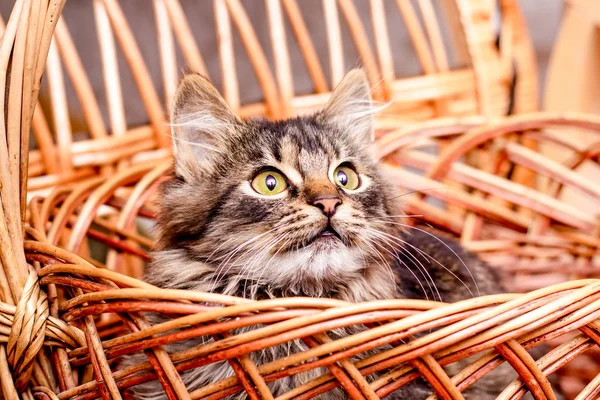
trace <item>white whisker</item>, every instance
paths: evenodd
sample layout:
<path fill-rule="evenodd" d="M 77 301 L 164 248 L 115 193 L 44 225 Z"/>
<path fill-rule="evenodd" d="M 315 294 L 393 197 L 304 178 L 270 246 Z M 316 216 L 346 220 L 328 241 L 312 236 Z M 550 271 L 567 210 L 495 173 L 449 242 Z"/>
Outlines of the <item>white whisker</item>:
<path fill-rule="evenodd" d="M 179 142 L 192 146 L 197 147 L 211 151 L 217 152 L 218 153 L 222 153 L 222 152 L 219 148 L 206 144 L 207 143 L 194 142 L 177 137 L 175 135 L 171 135 L 173 141 L 178 142 Z"/>
<path fill-rule="evenodd" d="M 373 252 L 377 253 L 376 254 L 379 258 L 379 259 L 385 264 L 381 266 L 387 271 L 385 272 L 389 274 L 391 280 L 395 282 L 395 277 L 393 271 L 393 269 L 381 253 L 373 244 L 375 242 L 373 242 L 369 239 L 368 238 L 365 242 Z"/>
<path fill-rule="evenodd" d="M 414 218 L 423 217 L 423 215 L 421 214 L 415 214 L 411 215 L 405 214 L 401 214 L 399 215 L 388 215 L 384 216 L 368 217 L 364 217 L 365 219 L 369 219 L 369 220 L 373 219 L 388 218 Z"/>
<path fill-rule="evenodd" d="M 258 284 L 262 278 L 264 273 L 268 268 L 271 262 L 277 255 L 289 242 L 291 238 L 288 238 L 280 247 L 270 258 L 265 265 L 261 270 L 261 272 L 259 276 L 256 280 Z M 280 240 L 272 246 L 271 247 L 275 246 L 288 236 L 290 235 L 289 232 L 284 234 Z"/>
<path fill-rule="evenodd" d="M 242 279 L 244 280 L 244 285 L 242 293 L 242 296 L 245 296 L 248 282 L 255 274 L 255 267 L 264 255 L 266 255 L 285 235 L 284 233 L 283 235 L 279 235 L 273 238 L 260 248 L 255 253 L 246 263 L 238 275 Z"/>
<path fill-rule="evenodd" d="M 413 254 L 409 252 L 402 252 L 409 257 L 415 266 L 423 276 L 426 281 L 429 288 L 433 294 L 437 294 L 440 301 L 443 301 L 440 293 L 435 282 L 424 265 Z M 372 228 L 368 228 L 377 233 L 379 238 L 396 250 L 397 250 L 386 236 L 387 236 L 393 240 L 401 240 L 392 235 L 386 233 Z M 396 252 L 396 256 L 392 255 L 399 262 L 403 264 L 410 270 L 406 264 L 400 259 L 398 254 Z M 423 287 L 422 288 L 427 300 L 427 293 Z M 417 277 L 413 273 L 413 276 Z M 400 248 L 402 247 L 400 243 Z"/>
<path fill-rule="evenodd" d="M 234 256 L 246 246 L 258 240 L 273 231 L 283 226 L 280 224 L 267 231 L 248 240 L 240 245 L 230 252 L 222 262 L 218 266 L 215 271 L 215 275 L 213 283 L 210 288 L 209 292 L 212 292 L 220 277 L 226 275 L 232 266 L 232 262 L 229 266 L 226 271 L 223 271 L 225 267 Z M 223 273 L 221 276 L 221 271 Z"/>
<path fill-rule="evenodd" d="M 411 194 L 415 194 L 429 191 L 438 190 L 459 190 L 459 189 L 451 187 L 440 187 L 436 188 L 431 188 L 415 190 L 412 190 L 401 194 L 390 198 L 389 200 L 392 200 L 400 198 Z"/>
<path fill-rule="evenodd" d="M 440 239 L 434 235 L 422 229 L 403 224 L 397 222 L 387 221 L 378 221 L 380 222 L 393 224 L 416 230 L 426 234 L 435 239 L 453 253 L 455 257 L 459 260 L 468 273 L 475 286 L 478 296 L 482 295 L 481 294 L 479 288 L 475 279 L 470 270 L 459 255 L 449 246 Z M 453 272 L 437 260 L 421 250 L 416 247 L 405 242 L 417 251 L 435 262 L 449 273 L 463 285 L 468 290 L 472 297 L 476 297 L 474 294 L 465 282 Z"/>

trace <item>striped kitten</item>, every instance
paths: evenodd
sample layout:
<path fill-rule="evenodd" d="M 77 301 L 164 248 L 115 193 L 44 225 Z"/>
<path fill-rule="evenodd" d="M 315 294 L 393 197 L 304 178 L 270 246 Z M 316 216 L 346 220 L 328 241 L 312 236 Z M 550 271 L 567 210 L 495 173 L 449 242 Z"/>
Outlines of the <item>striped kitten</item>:
<path fill-rule="evenodd" d="M 213 86 L 199 75 L 187 75 L 177 91 L 172 112 L 172 127 L 176 177 L 163 186 L 158 227 L 158 249 L 147 271 L 146 281 L 161 287 L 205 291 L 256 299 L 266 299 L 287 296 L 329 297 L 354 302 L 403 297 L 455 301 L 481 294 L 497 293 L 501 290 L 493 273 L 474 256 L 465 252 L 455 242 L 439 239 L 422 230 L 403 231 L 393 183 L 380 174 L 373 146 L 373 111 L 367 82 L 363 70 L 352 70 L 338 85 L 325 109 L 313 115 L 275 122 L 260 120 L 243 121 L 237 118 Z M 182 373 L 182 378 L 190 391 L 232 375 L 230 364 L 223 362 Z M 298 341 L 251 355 L 259 365 L 304 349 L 304 343 Z M 318 375 L 322 371 L 286 378 L 268 384 L 276 397 Z M 418 381 L 387 397 L 407 400 L 424 398 L 432 391 L 424 381 Z M 486 399 L 507 383 L 508 375 L 502 373 L 466 397 L 476 399 Z M 133 387 L 134 394 L 141 399 L 166 398 L 157 382 Z M 170 353 L 202 344 L 202 339 L 166 346 Z M 322 400 L 347 398 L 339 389 L 321 395 Z M 141 355 L 126 359 L 127 364 L 143 361 L 145 357 Z M 339 336 L 350 334 L 346 329 L 334 333 Z M 154 323 L 166 318 L 153 315 Z M 230 399 L 246 398 L 243 393 Z"/>

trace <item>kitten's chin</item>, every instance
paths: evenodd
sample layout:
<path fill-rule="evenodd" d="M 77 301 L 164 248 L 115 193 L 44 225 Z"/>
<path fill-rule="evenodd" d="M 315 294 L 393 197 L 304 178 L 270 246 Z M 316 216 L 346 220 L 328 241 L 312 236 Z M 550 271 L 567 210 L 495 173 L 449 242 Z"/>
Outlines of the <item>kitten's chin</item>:
<path fill-rule="evenodd" d="M 346 247 L 340 238 L 340 237 L 332 233 L 326 231 L 317 237 L 307 246 L 304 248 L 315 253 L 326 251 L 334 251 L 338 250 L 346 249 Z"/>
<path fill-rule="evenodd" d="M 276 263 L 279 273 L 289 279 L 311 278 L 321 280 L 339 279 L 360 271 L 364 268 L 364 260 L 359 250 L 355 248 L 345 246 L 340 239 L 334 236 L 324 235 L 313 241 L 310 245 L 277 256 Z"/>

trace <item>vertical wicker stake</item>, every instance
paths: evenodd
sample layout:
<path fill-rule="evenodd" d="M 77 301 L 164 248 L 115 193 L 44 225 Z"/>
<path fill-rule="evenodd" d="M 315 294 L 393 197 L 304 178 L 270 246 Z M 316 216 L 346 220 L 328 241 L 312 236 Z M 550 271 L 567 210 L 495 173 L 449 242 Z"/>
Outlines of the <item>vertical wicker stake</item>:
<path fill-rule="evenodd" d="M 0 45 L 0 111 L 0 170 L 0 293 L 0 301 L 17 306 L 11 309 L 13 316 L 12 325 L 7 344 L 0 346 L 0 379 L 4 399 L 19 399 L 19 391 L 25 399 L 32 399 L 31 386 L 46 385 L 52 380 L 37 363 L 46 361 L 42 354 L 38 355 L 44 341 L 48 307 L 46 295 L 40 288 L 36 274 L 24 259 L 23 238 L 27 189 L 27 171 L 30 128 L 42 76 L 53 32 L 63 7 L 65 0 L 17 0 L 3 33 Z M 34 368 L 37 372 L 32 376 Z"/>

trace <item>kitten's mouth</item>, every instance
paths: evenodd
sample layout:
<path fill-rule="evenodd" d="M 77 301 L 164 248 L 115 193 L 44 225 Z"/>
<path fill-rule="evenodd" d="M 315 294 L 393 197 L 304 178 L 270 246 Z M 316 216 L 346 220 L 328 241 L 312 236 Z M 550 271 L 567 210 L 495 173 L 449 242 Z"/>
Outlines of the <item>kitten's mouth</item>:
<path fill-rule="evenodd" d="M 339 242 L 343 243 L 343 240 L 340 234 L 329 224 L 320 232 L 305 242 L 301 247 L 306 247 L 312 244 L 332 244 L 339 241 Z"/>
<path fill-rule="evenodd" d="M 328 226 L 322 231 L 318 234 L 316 238 L 330 237 L 334 237 L 339 239 L 341 241 L 341 237 L 337 232 L 332 226 L 328 224 Z"/>

